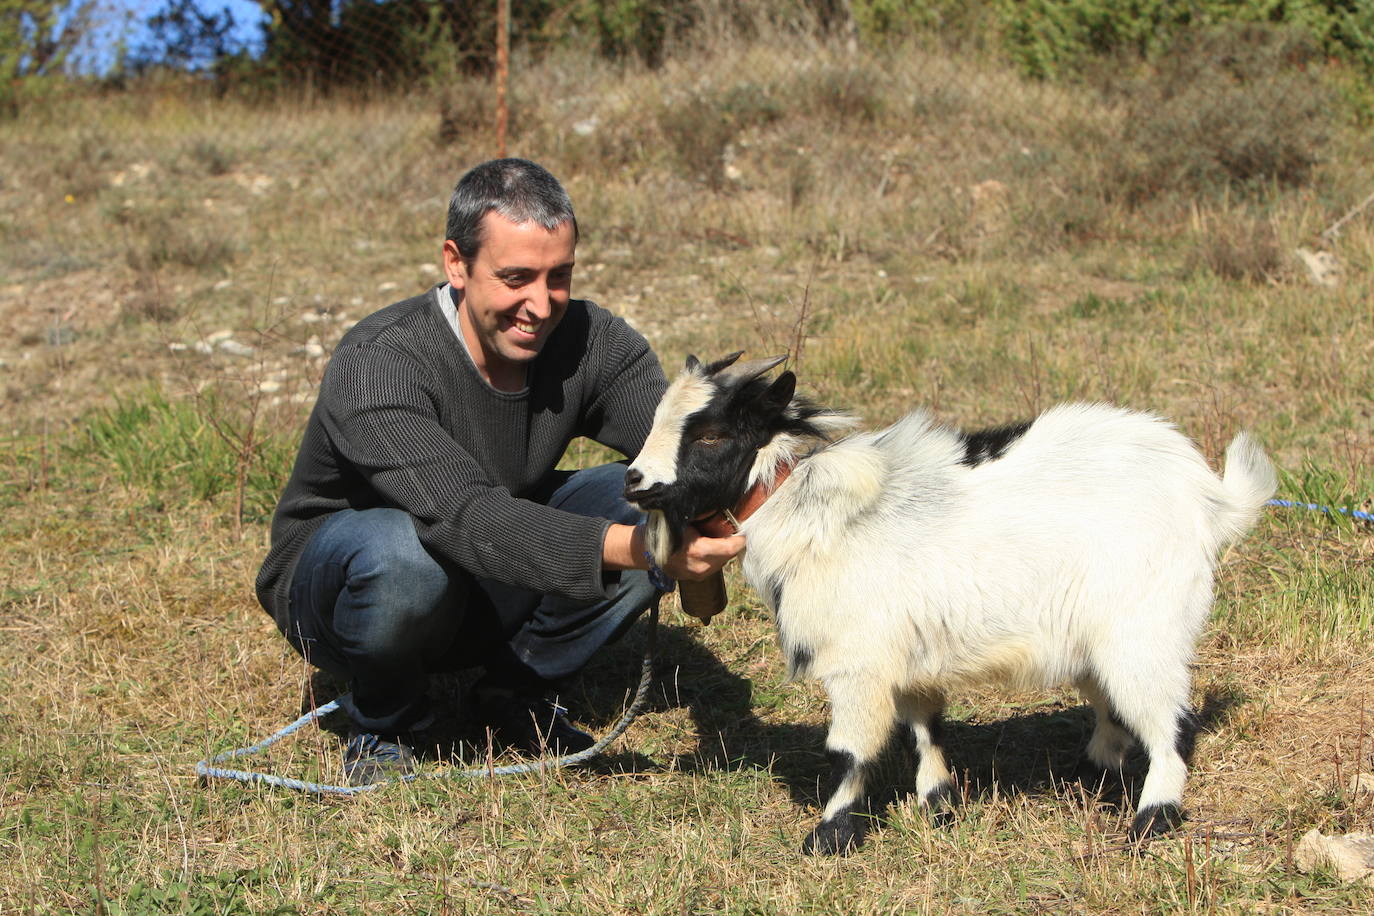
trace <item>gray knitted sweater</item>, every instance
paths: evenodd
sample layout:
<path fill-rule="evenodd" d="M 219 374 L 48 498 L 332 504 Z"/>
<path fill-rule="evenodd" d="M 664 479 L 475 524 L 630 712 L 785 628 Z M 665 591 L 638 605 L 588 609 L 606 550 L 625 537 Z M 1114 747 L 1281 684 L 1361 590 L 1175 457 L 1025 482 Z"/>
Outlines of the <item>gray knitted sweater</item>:
<path fill-rule="evenodd" d="M 398 302 L 362 320 L 343 336 L 329 363 L 292 472 L 273 518 L 271 548 L 255 582 L 259 600 L 281 626 L 287 621 L 290 584 L 297 560 L 308 540 L 330 514 L 345 508 L 397 507 L 411 514 L 420 540 L 432 554 L 478 576 L 582 600 L 607 596 L 601 573 L 602 541 L 610 522 L 554 510 L 524 499 L 556 466 L 571 440 L 583 435 L 630 457 L 637 453 L 650 429 L 653 412 L 667 382 L 645 339 L 623 321 L 589 301 L 573 300 L 537 358 L 529 364 L 526 390 L 501 393 L 485 382 L 442 312 L 438 298 L 448 287 L 437 287 L 422 295 Z"/>

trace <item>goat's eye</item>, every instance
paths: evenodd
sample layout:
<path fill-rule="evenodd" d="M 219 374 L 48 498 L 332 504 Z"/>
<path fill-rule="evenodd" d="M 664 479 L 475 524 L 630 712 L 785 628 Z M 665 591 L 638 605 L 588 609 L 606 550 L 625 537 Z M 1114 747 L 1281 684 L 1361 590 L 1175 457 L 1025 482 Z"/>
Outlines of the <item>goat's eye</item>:
<path fill-rule="evenodd" d="M 708 433 L 698 437 L 696 441 L 700 444 L 708 446 L 713 446 L 717 445 L 723 441 L 725 437 L 715 433 Z"/>

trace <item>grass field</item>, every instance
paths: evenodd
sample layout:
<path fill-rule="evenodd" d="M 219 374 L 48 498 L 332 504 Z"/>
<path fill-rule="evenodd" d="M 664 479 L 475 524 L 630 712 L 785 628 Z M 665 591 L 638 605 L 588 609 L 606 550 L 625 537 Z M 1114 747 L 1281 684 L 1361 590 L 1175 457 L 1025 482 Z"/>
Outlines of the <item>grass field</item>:
<path fill-rule="evenodd" d="M 1351 775 L 1374 768 L 1374 531 L 1367 525 L 1277 509 L 1221 561 L 1217 604 L 1195 667 L 1200 728 L 1182 830 L 1135 853 L 1118 845 L 1130 808 L 1067 780 L 1092 723 L 1074 692 L 957 696 L 946 732 L 965 802 L 952 826 L 931 826 L 910 798 L 911 773 L 894 755 L 882 822 L 861 852 L 843 861 L 800 856 L 824 783 L 825 701 L 815 684 L 785 684 L 766 611 L 737 577 L 729 611 L 702 629 L 665 604 L 652 705 L 596 766 L 492 781 L 423 780 L 344 802 L 194 778 L 197 760 L 269 735 L 335 686 L 311 679 L 251 595 L 271 512 L 330 348 L 353 320 L 434 282 L 446 194 L 463 169 L 494 152 L 483 85 L 460 81 L 438 93 L 248 105 L 167 87 L 57 101 L 0 126 L 0 379 L 5 398 L 0 443 L 0 913 L 1133 913 L 1370 912 L 1373 890 L 1295 868 L 1292 849 L 1302 833 L 1374 830 L 1374 799 L 1348 790 Z M 960 426 L 1011 420 L 1069 398 L 1108 400 L 1169 415 L 1215 460 L 1237 428 L 1251 427 L 1284 470 L 1282 496 L 1370 510 L 1374 489 L 1374 229 L 1374 135 L 1341 105 L 1342 74 L 1329 68 L 1173 84 L 1167 66 L 1069 86 L 1027 82 L 994 61 L 919 47 L 846 54 L 820 46 L 725 45 L 644 72 L 561 56 L 518 64 L 511 152 L 543 161 L 568 184 L 583 230 L 575 292 L 617 310 L 648 336 L 671 373 L 687 354 L 791 352 L 805 390 L 882 424 L 921 404 Z M 569 699 L 588 728 L 609 729 L 633 688 L 646 635 L 638 630 L 594 664 Z M 339 781 L 337 722 L 278 744 L 259 764 L 280 774 Z M 1327 250 L 1341 266 L 1334 286 L 1312 283 L 1296 249 Z M 569 461 L 598 459 L 598 446 L 576 443 Z"/>

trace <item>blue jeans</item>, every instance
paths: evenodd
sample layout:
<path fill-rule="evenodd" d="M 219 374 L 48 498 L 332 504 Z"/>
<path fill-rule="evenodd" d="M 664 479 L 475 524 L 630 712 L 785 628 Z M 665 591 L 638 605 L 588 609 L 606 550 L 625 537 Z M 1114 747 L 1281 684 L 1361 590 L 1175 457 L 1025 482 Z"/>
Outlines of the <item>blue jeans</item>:
<path fill-rule="evenodd" d="M 430 672 L 483 666 L 487 684 L 534 691 L 580 670 L 599 648 L 623 634 L 659 594 L 642 570 L 608 571 L 604 574 L 613 597 L 587 604 L 479 578 L 436 559 L 421 545 L 410 516 L 400 509 L 342 510 L 330 517 L 309 541 L 297 565 L 291 585 L 289 639 L 309 662 L 349 681 L 350 693 L 339 701 L 358 730 L 392 736 L 427 726 L 431 719 L 425 690 Z M 623 499 L 625 465 L 616 463 L 574 472 L 555 472 L 539 501 L 564 511 L 634 525 L 641 515 Z"/>

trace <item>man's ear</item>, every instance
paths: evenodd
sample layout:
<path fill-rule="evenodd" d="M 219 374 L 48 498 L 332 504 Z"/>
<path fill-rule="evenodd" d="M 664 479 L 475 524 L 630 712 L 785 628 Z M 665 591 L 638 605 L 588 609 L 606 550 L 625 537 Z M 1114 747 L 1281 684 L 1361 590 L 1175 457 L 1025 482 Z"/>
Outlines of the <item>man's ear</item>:
<path fill-rule="evenodd" d="M 468 278 L 467 266 L 454 240 L 448 239 L 443 244 L 443 262 L 444 272 L 449 283 L 456 289 L 464 289 Z"/>

